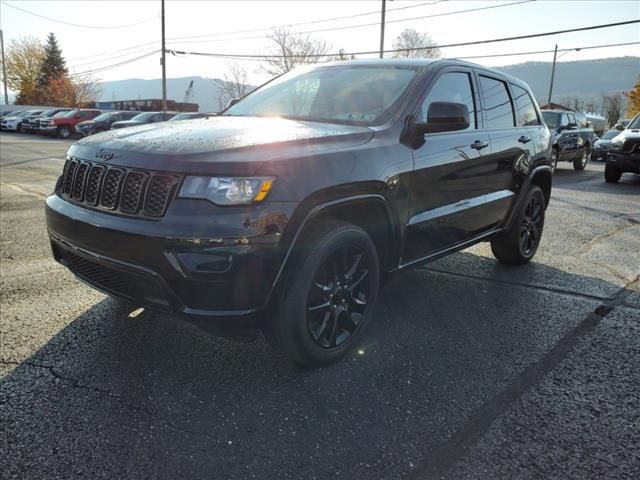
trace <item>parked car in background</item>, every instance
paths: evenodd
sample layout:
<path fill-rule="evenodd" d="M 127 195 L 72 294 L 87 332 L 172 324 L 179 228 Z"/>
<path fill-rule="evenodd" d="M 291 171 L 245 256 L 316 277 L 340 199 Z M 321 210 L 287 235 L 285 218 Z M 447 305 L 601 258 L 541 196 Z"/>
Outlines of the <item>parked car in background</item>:
<path fill-rule="evenodd" d="M 99 115 L 93 119 L 81 122 L 76 125 L 76 132 L 82 136 L 86 136 L 104 131 L 110 130 L 113 123 L 116 122 L 130 120 L 140 113 L 136 111 L 118 111 L 114 112 L 106 112 Z"/>
<path fill-rule="evenodd" d="M 22 131 L 29 133 L 35 133 L 39 132 L 41 120 L 47 120 L 62 112 L 67 112 L 71 110 L 70 108 L 57 108 L 53 109 L 46 110 L 37 116 L 27 118 L 23 121 L 22 126 Z"/>
<path fill-rule="evenodd" d="M 212 113 L 200 112 L 182 112 L 184 113 L 179 113 L 170 119 L 169 121 L 176 121 L 189 120 L 201 118 L 205 118 L 216 115 Z"/>
<path fill-rule="evenodd" d="M 494 256 L 508 264 L 525 264 L 533 258 L 540 243 L 552 184 L 550 136 L 528 84 L 501 72 L 462 61 L 382 59 L 338 62 L 290 72 L 248 94 L 219 116 L 185 122 L 166 123 L 82 139 L 71 146 L 55 190 L 46 200 L 47 229 L 55 259 L 93 287 L 133 304 L 182 315 L 208 331 L 262 329 L 275 347 L 299 363 L 318 367 L 339 359 L 360 342 L 373 315 L 381 280 L 393 273 L 436 259 L 482 241 L 490 241 Z"/>
<path fill-rule="evenodd" d="M 10 116 L 5 118 L 1 120 L 0 125 L 0 130 L 15 131 L 21 133 L 23 130 L 22 124 L 26 119 L 40 115 L 44 110 L 27 110 L 19 112 L 14 116 Z"/>
<path fill-rule="evenodd" d="M 175 116 L 178 112 L 142 112 L 135 116 L 130 120 L 114 122 L 111 127 L 113 129 L 117 129 L 153 123 L 163 122 L 168 120 Z"/>
<path fill-rule="evenodd" d="M 611 147 L 612 139 L 619 135 L 620 131 L 616 129 L 611 129 L 603 134 L 600 138 L 595 141 L 591 156 L 592 160 L 596 161 L 600 160 L 605 161 L 607 153 Z"/>
<path fill-rule="evenodd" d="M 586 167 L 593 143 L 594 133 L 593 129 L 587 124 L 586 115 L 574 112 L 558 110 L 542 110 L 542 115 L 546 124 L 550 130 L 552 135 L 552 156 L 551 160 L 554 171 L 557 167 L 558 162 L 565 161 L 572 162 L 575 170 L 582 170 Z"/>
<path fill-rule="evenodd" d="M 11 115 L 18 112 L 16 111 L 11 110 L 8 110 L 0 112 L 0 120 L 1 120 L 10 116 L 13 116 Z"/>
<path fill-rule="evenodd" d="M 614 128 L 620 131 L 623 131 L 630 122 L 632 120 L 628 119 L 619 119 L 617 123 L 614 126 Z"/>
<path fill-rule="evenodd" d="M 612 140 L 611 147 L 607 154 L 604 176 L 606 181 L 610 183 L 617 183 L 620 179 L 623 173 L 631 173 L 640 174 L 640 114 L 637 114 L 628 124 L 626 128 L 621 132 Z"/>
<path fill-rule="evenodd" d="M 62 115 L 57 115 L 49 119 L 44 119 L 40 121 L 40 132 L 49 135 L 56 136 L 60 138 L 70 138 L 75 132 L 75 126 L 82 121 L 93 119 L 102 113 L 100 110 L 92 109 L 74 109 Z"/>

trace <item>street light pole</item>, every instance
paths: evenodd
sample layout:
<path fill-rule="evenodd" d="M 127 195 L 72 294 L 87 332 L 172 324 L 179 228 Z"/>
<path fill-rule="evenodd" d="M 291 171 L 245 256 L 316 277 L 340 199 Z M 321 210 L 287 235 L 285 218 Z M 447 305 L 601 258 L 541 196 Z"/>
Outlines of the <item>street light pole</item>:
<path fill-rule="evenodd" d="M 162 108 L 163 112 L 167 112 L 167 99 L 166 76 L 166 60 L 165 37 L 165 4 L 164 0 L 161 0 L 161 18 L 162 40 L 162 52 L 161 56 L 162 74 Z"/>
<path fill-rule="evenodd" d="M 385 23 L 386 1 L 387 0 L 382 0 L 381 21 L 380 45 L 379 58 L 383 59 L 384 47 L 384 39 Z"/>
<path fill-rule="evenodd" d="M 3 33 L 0 28 L 0 46 L 2 65 L 3 82 L 4 96 L 4 101 L 5 105 L 9 105 L 8 97 L 7 84 L 6 65 L 4 52 Z"/>
<path fill-rule="evenodd" d="M 550 82 L 549 93 L 548 97 L 547 108 L 551 108 L 551 102 L 554 79 L 555 74 L 556 62 L 558 46 L 557 43 L 555 46 L 551 77 Z"/>

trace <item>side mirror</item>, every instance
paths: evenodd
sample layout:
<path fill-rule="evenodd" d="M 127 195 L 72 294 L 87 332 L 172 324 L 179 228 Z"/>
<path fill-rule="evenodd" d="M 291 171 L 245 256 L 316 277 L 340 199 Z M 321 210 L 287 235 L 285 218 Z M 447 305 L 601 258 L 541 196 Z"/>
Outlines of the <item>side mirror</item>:
<path fill-rule="evenodd" d="M 616 124 L 614 128 L 619 131 L 623 131 L 624 130 L 624 126 L 621 124 Z"/>
<path fill-rule="evenodd" d="M 469 127 L 470 123 L 468 109 L 465 104 L 449 102 L 432 102 L 428 111 L 426 124 L 424 124 L 424 133 L 433 133 L 464 130 Z"/>
<path fill-rule="evenodd" d="M 226 109 L 231 107 L 237 103 L 239 102 L 240 98 L 234 97 L 235 98 L 231 98 L 227 103 Z"/>

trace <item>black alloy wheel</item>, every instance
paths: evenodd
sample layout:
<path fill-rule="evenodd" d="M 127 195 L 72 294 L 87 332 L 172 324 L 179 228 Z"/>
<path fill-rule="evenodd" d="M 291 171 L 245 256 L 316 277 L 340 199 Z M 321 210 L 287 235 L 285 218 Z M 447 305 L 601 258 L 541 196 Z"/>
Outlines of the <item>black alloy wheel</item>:
<path fill-rule="evenodd" d="M 324 349 L 333 349 L 341 346 L 352 337 L 358 328 L 363 317 L 370 294 L 369 282 L 364 281 L 369 274 L 369 260 L 364 252 L 357 245 L 342 245 L 334 252 L 328 256 L 318 269 L 311 285 L 307 300 L 307 325 L 308 331 L 315 344 Z"/>
<path fill-rule="evenodd" d="M 533 256 L 541 239 L 544 206 L 541 204 L 539 196 L 533 194 L 528 200 L 520 226 L 520 248 L 521 254 L 525 257 Z"/>

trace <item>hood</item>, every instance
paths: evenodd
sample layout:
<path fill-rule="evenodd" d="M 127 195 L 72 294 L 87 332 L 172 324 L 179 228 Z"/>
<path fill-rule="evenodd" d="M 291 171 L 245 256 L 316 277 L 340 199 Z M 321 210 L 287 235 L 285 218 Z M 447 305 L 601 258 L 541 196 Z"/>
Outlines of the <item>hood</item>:
<path fill-rule="evenodd" d="M 625 129 L 618 135 L 612 139 L 612 143 L 621 143 L 628 139 L 640 139 L 640 129 Z"/>
<path fill-rule="evenodd" d="M 165 122 L 145 125 L 119 130 L 113 130 L 83 139 L 73 145 L 69 153 L 90 160 L 99 157 L 98 153 L 108 153 L 116 164 L 121 157 L 129 166 L 133 162 L 143 168 L 143 162 L 138 163 L 134 159 L 148 157 L 159 168 L 178 169 L 186 163 L 195 162 L 263 162 L 277 159 L 308 155 L 317 152 L 329 151 L 367 143 L 373 136 L 373 131 L 367 127 L 307 122 L 277 118 L 220 116 L 192 120 L 188 122 Z"/>
<path fill-rule="evenodd" d="M 76 125 L 76 128 L 79 128 L 87 126 L 91 126 L 95 125 L 96 122 L 93 120 L 88 120 L 80 122 Z"/>

